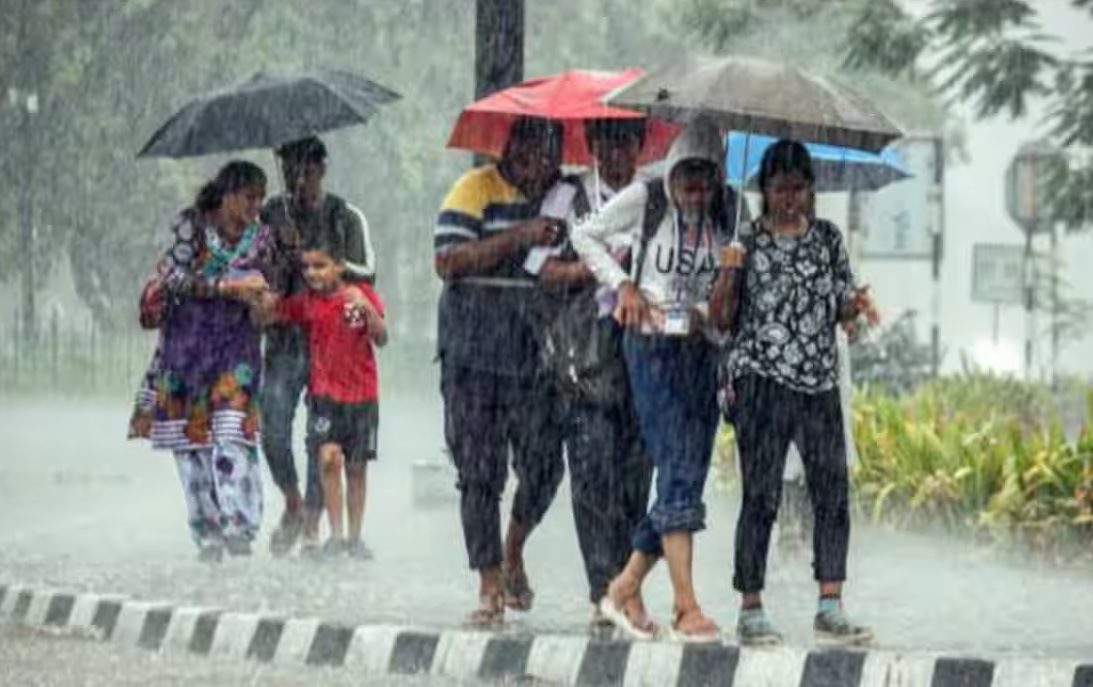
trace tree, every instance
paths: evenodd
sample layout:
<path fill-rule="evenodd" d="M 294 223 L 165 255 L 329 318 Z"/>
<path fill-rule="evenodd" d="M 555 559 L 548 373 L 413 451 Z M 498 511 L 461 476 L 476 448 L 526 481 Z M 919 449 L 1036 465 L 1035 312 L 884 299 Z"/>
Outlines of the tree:
<path fill-rule="evenodd" d="M 41 270 L 61 259 L 69 259 L 79 292 L 101 325 L 120 326 L 133 322 L 136 292 L 165 239 L 168 220 L 229 155 L 187 160 L 134 160 L 134 153 L 163 121 L 193 95 L 232 84 L 259 69 L 287 71 L 316 67 L 343 68 L 363 73 L 401 92 L 404 98 L 364 126 L 325 135 L 332 153 L 328 185 L 367 213 L 379 259 L 379 285 L 392 310 L 399 340 L 424 339 L 434 325 L 438 281 L 432 271 L 432 225 L 442 196 L 470 159 L 445 148 L 446 137 L 459 110 L 473 99 L 474 0 L 350 0 L 309 4 L 285 0 L 195 3 L 166 0 L 34 0 L 18 10 L 0 14 L 0 97 L 17 76 L 41 74 L 34 180 Z M 647 64 L 683 47 L 686 38 L 668 31 L 663 20 L 671 0 L 653 0 L 638 7 L 628 0 L 527 2 L 526 75 L 535 76 L 571 67 L 610 68 Z M 26 257 L 19 254 L 16 193 L 22 172 L 17 154 L 0 156 L 0 283 L 7 281 Z M 21 141 L 14 111 L 0 103 L 0 138 Z M 35 36 L 33 60 L 17 28 L 28 17 Z M 252 159 L 276 176 L 269 151 L 246 152 L 238 156 Z"/>
<path fill-rule="evenodd" d="M 1069 164 L 1058 167 L 1050 186 L 1049 202 L 1051 218 L 1072 232 L 1093 228 L 1093 162 L 1085 153 L 1093 144 L 1093 59 L 1088 52 L 1073 54 L 1059 50 L 1057 38 L 1042 33 L 1034 4 L 1028 0 L 933 0 L 930 11 L 920 19 L 912 19 L 895 0 L 874 0 L 860 8 L 854 20 L 845 57 L 845 65 L 854 69 L 876 69 L 929 84 L 950 100 L 971 104 L 978 119 L 1004 114 L 1013 119 L 1026 117 L 1034 103 L 1044 106 L 1046 130 L 1053 143 L 1070 154 Z M 1093 15 L 1093 0 L 1071 0 L 1073 8 Z"/>

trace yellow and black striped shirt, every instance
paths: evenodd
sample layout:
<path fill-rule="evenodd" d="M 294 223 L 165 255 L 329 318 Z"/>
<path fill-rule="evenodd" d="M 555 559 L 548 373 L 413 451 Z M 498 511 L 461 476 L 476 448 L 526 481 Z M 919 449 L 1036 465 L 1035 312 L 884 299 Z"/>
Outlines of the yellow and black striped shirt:
<path fill-rule="evenodd" d="M 508 285 L 493 285 L 457 280 L 446 283 L 438 308 L 438 346 L 441 357 L 447 363 L 492 373 L 520 376 L 531 374 L 537 357 L 537 350 L 527 311 L 536 293 L 533 287 L 535 279 L 523 269 L 527 251 L 521 252 L 478 277 L 507 281 Z M 434 252 L 439 253 L 464 243 L 488 238 L 538 215 L 539 201 L 529 201 L 520 190 L 504 179 L 494 164 L 468 171 L 455 183 L 443 202 L 434 228 Z"/>

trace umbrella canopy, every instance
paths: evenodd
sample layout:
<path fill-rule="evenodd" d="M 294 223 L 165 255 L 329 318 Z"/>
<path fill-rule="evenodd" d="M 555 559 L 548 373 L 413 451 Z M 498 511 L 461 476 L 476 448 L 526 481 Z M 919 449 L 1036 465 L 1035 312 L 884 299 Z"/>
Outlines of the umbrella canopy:
<path fill-rule="evenodd" d="M 905 169 L 902 158 L 894 148 L 885 148 L 879 154 L 857 149 L 809 142 L 806 146 L 811 156 L 816 177 L 815 190 L 819 192 L 839 192 L 852 190 L 873 191 L 899 180 L 912 176 Z M 771 136 L 749 134 L 733 130 L 727 138 L 726 168 L 728 181 L 738 185 L 746 179 L 751 187 L 755 186 L 762 157 L 767 148 L 779 139 Z M 747 151 L 747 160 L 745 164 L 745 147 Z"/>
<path fill-rule="evenodd" d="M 866 99 L 844 87 L 789 66 L 754 59 L 737 57 L 717 58 L 689 57 L 653 70 L 630 85 L 621 88 L 607 98 L 608 104 L 641 109 L 654 116 L 686 121 L 699 114 L 709 116 L 725 130 L 737 130 L 808 142 L 825 143 L 877 152 L 902 134 L 898 127 Z"/>
<path fill-rule="evenodd" d="M 253 148 L 270 148 L 308 136 L 352 125 L 365 123 L 378 107 L 398 99 L 398 94 L 364 77 L 343 71 L 320 70 L 296 75 L 256 74 L 236 86 L 200 96 L 186 104 L 158 130 L 138 153 L 138 157 L 186 157 Z"/>
<path fill-rule="evenodd" d="M 605 105 L 602 100 L 608 93 L 640 77 L 643 70 L 632 68 L 619 72 L 580 70 L 570 70 L 554 75 L 529 80 L 494 93 L 473 103 L 462 111 L 455 124 L 447 145 L 499 158 L 504 150 L 512 123 L 521 116 L 534 116 L 561 122 L 564 126 L 563 163 L 571 165 L 590 165 L 593 159 L 585 140 L 582 122 L 593 119 L 634 119 L 644 117 L 642 113 Z M 638 163 L 662 158 L 679 130 L 678 126 L 668 122 L 647 120 L 645 143 Z"/>

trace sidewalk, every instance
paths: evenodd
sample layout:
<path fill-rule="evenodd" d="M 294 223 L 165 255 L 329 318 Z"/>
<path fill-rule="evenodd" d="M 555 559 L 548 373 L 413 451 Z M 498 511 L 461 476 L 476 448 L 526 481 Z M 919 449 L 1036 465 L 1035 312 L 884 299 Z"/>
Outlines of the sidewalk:
<path fill-rule="evenodd" d="M 791 648 L 745 650 L 729 643 L 703 645 L 660 642 L 628 642 L 564 635 L 429 629 L 391 625 L 352 626 L 311 619 L 298 619 L 203 608 L 174 606 L 166 602 L 132 600 L 119 596 L 42 591 L 15 586 L 0 586 L 0 619 L 37 627 L 50 627 L 152 651 L 293 665 L 343 667 L 365 677 L 426 674 L 460 680 L 514 680 L 521 684 L 589 686 L 686 686 L 709 685 L 831 687 L 1093 687 L 1093 662 L 1051 659 L 1009 659 L 994 661 L 979 658 L 845 649 L 803 651 Z"/>

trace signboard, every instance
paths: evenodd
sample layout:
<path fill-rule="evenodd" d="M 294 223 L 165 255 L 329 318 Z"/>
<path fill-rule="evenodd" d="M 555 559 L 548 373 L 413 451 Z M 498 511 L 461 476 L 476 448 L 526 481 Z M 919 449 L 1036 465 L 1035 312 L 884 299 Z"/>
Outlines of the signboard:
<path fill-rule="evenodd" d="M 938 157 L 941 147 L 934 138 L 903 138 L 892 145 L 901 156 L 905 168 L 912 176 L 890 184 L 876 192 L 859 194 L 860 206 L 861 254 L 862 258 L 932 259 L 933 235 L 941 232 L 942 202 L 941 186 L 943 163 Z"/>
<path fill-rule="evenodd" d="M 976 302 L 1004 305 L 1021 305 L 1024 301 L 1024 248 L 1020 245 L 992 244 L 975 244 L 973 248 L 972 283 L 972 300 Z"/>
<path fill-rule="evenodd" d="M 1054 167 L 1066 163 L 1056 149 L 1041 141 L 1032 141 L 1022 145 L 1017 154 L 1007 168 L 1005 178 L 1005 193 L 1007 211 L 1024 232 L 1041 232 L 1050 231 L 1052 225 L 1049 219 L 1046 204 L 1048 196 L 1048 185 L 1051 181 Z"/>

